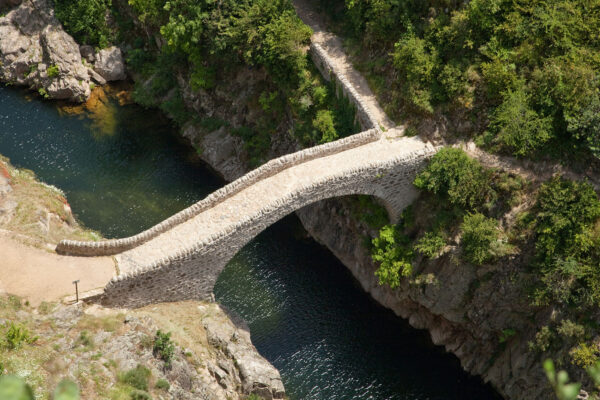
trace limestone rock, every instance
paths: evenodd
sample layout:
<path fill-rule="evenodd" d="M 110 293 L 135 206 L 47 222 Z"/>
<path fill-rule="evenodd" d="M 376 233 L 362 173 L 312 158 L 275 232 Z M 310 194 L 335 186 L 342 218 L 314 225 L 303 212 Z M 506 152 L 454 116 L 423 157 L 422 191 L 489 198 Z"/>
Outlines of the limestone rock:
<path fill-rule="evenodd" d="M 89 45 L 81 45 L 79 49 L 81 57 L 87 61 L 89 63 L 93 64 L 95 60 L 95 52 L 93 47 Z"/>
<path fill-rule="evenodd" d="M 55 17 L 51 6 L 47 0 L 25 0 L 0 19 L 0 80 L 18 85 L 28 86 L 35 90 L 46 93 L 50 98 L 63 99 L 79 102 L 86 101 L 90 94 L 90 77 L 86 68 L 82 63 L 79 47 L 72 37 L 65 32 L 59 22 Z M 11 0 L 11 4 L 17 3 Z"/>
<path fill-rule="evenodd" d="M 125 65 L 121 51 L 117 46 L 113 46 L 108 48 L 100 50 L 95 57 L 94 70 L 107 81 L 114 81 L 123 80 L 126 78 Z"/>

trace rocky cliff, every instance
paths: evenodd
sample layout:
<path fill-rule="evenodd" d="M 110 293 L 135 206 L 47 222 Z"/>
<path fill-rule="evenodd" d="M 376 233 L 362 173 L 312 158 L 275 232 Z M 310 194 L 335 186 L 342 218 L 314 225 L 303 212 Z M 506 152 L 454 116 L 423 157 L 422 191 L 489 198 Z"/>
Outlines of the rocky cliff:
<path fill-rule="evenodd" d="M 10 84 L 28 87 L 36 91 L 44 98 L 61 99 L 77 102 L 82 102 L 88 99 L 94 84 L 104 85 L 107 81 L 125 79 L 126 75 L 121 51 L 115 47 L 101 50 L 97 53 L 89 46 L 80 47 L 70 35 L 66 33 L 54 15 L 54 11 L 47 0 L 0 0 L 0 81 Z"/>

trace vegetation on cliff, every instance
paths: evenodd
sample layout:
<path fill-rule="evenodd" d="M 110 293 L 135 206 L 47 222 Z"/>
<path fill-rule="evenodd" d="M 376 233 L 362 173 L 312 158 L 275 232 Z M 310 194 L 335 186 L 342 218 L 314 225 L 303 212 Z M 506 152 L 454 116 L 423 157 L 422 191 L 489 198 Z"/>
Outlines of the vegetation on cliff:
<path fill-rule="evenodd" d="M 345 100 L 337 98 L 334 87 L 323 80 L 308 57 L 307 49 L 312 31 L 297 16 L 289 0 L 204 1 L 176 0 L 130 0 L 127 4 L 120 2 L 87 0 L 78 2 L 56 2 L 57 15 L 69 32 L 84 43 L 102 47 L 112 40 L 131 48 L 126 54 L 129 68 L 137 75 L 134 99 L 142 105 L 161 108 L 181 125 L 192 120 L 213 128 L 227 125 L 230 132 L 244 139 L 252 167 L 262 163 L 271 145 L 271 137 L 281 125 L 282 120 L 293 120 L 292 132 L 301 143 L 307 146 L 330 141 L 357 132 L 354 120 L 354 108 Z M 233 72 L 242 68 L 249 68 L 266 72 L 267 78 L 260 92 L 248 102 L 246 107 L 259 115 L 251 125 L 228 127 L 226 122 L 191 113 L 186 106 L 177 80 L 180 76 L 194 92 L 211 93 L 218 89 Z M 82 19 L 72 18 L 79 14 L 83 15 Z"/>
<path fill-rule="evenodd" d="M 521 156 L 542 156 L 549 152 L 567 159 L 573 150 L 600 155 L 600 82 L 598 78 L 600 71 L 600 2 L 578 0 L 536 1 L 522 0 L 421 1 L 377 0 L 347 0 L 325 1 L 316 0 L 353 42 L 360 55 L 357 59 L 359 68 L 366 72 L 373 87 L 387 103 L 387 109 L 392 115 L 421 119 L 441 113 L 451 118 L 471 119 L 473 128 L 470 134 L 479 136 L 479 141 L 489 149 Z"/>
<path fill-rule="evenodd" d="M 430 259 L 447 258 L 447 262 L 461 263 L 488 270 L 488 274 L 498 273 L 504 266 L 515 265 L 515 276 L 511 280 L 529 300 L 528 314 L 535 327 L 529 334 L 506 328 L 499 336 L 498 346 L 520 333 L 520 340 L 530 340 L 529 349 L 541 361 L 548 357 L 554 358 L 560 368 L 565 368 L 578 379 L 590 384 L 585 371 L 600 360 L 600 350 L 595 312 L 599 303 L 600 275 L 597 265 L 600 254 L 600 199 L 590 184 L 557 177 L 545 182 L 529 182 L 520 177 L 485 167 L 458 149 L 445 148 L 432 158 L 428 165 L 413 182 L 422 191 L 419 199 L 404 213 L 400 224 L 384 226 L 371 245 L 372 258 L 379 265 L 376 273 L 381 284 L 396 288 L 406 279 L 412 285 L 435 282 L 435 277 L 421 275 Z"/>

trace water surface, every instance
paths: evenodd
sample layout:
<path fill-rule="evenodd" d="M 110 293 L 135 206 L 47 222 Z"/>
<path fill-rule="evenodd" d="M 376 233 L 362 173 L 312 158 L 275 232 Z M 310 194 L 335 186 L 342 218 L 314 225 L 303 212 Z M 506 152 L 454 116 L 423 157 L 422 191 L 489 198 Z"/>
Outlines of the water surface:
<path fill-rule="evenodd" d="M 498 400 L 491 389 L 462 371 L 457 359 L 432 345 L 426 333 L 410 328 L 407 323 L 373 302 L 358 286 L 344 266 L 327 251 L 313 241 L 305 238 L 295 217 L 288 217 L 267 230 L 243 249 L 232 261 L 219 278 L 215 290 L 217 300 L 245 319 L 251 328 L 252 340 L 260 352 L 280 370 L 289 397 L 294 400 L 372 399 L 423 400 Z M 9 157 L 14 165 L 33 170 L 40 179 L 63 189 L 77 216 L 87 227 L 98 230 L 106 237 L 120 237 L 134 234 L 157 223 L 202 198 L 223 184 L 207 167 L 198 162 L 192 150 L 178 139 L 175 128 L 155 111 L 147 111 L 133 105 L 119 107 L 114 100 L 92 113 L 74 115 L 59 111 L 56 104 L 27 99 L 22 91 L 0 87 L 0 154 Z"/>

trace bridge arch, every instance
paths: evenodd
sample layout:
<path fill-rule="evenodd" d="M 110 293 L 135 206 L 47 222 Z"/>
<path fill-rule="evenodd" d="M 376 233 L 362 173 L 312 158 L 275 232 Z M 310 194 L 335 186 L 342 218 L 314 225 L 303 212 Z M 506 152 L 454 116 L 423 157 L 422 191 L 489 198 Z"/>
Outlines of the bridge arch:
<path fill-rule="evenodd" d="M 325 199 L 350 195 L 369 195 L 379 198 L 392 219 L 396 219 L 405 207 L 414 201 L 416 193 L 412 183 L 415 176 L 435 149 L 416 139 L 402 138 L 386 144 L 386 138 L 375 142 L 375 148 L 365 149 L 353 149 L 354 153 L 321 161 L 310 167 L 329 169 L 316 174 L 301 185 L 290 181 L 276 197 L 264 196 L 264 202 L 250 213 L 240 216 L 213 233 L 205 235 L 198 233 L 196 241 L 191 241 L 182 234 L 162 234 L 143 244 L 115 256 L 121 275 L 115 278 L 105 287 L 101 302 L 109 306 L 138 307 L 157 302 L 211 298 L 214 286 L 220 273 L 231 259 L 249 242 L 269 226 L 300 208 Z M 193 232 L 189 229 L 203 229 L 211 224 L 209 219 L 203 223 L 177 228 L 182 232 Z M 393 157 L 386 157 L 383 150 L 391 145 L 395 146 Z M 263 191 L 269 191 L 269 182 L 263 182 Z M 356 159 L 367 152 L 364 162 Z M 235 213 L 237 209 L 232 205 L 228 212 Z M 220 206 L 227 210 L 227 199 Z M 311 171 L 305 168 L 302 172 Z"/>

